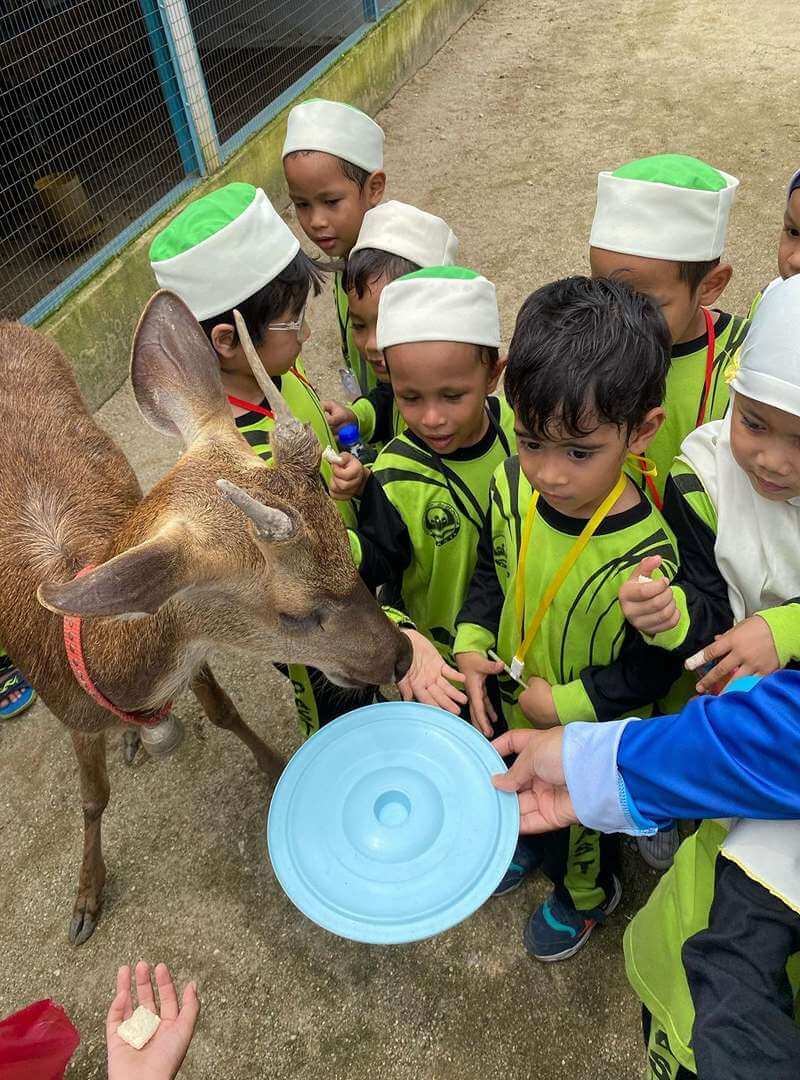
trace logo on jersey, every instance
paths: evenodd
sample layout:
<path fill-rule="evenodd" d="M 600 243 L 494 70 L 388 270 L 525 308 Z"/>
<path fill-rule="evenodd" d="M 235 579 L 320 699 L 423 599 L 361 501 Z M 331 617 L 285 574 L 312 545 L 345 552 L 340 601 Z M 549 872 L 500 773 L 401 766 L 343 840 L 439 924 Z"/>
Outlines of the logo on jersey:
<path fill-rule="evenodd" d="M 500 536 L 495 538 L 493 542 L 493 555 L 495 564 L 507 572 L 508 570 L 508 561 L 504 537 Z"/>
<path fill-rule="evenodd" d="M 424 523 L 425 529 L 434 540 L 437 547 L 445 544 L 455 538 L 459 534 L 461 523 L 460 518 L 454 507 L 447 503 L 432 503 L 425 512 Z"/>

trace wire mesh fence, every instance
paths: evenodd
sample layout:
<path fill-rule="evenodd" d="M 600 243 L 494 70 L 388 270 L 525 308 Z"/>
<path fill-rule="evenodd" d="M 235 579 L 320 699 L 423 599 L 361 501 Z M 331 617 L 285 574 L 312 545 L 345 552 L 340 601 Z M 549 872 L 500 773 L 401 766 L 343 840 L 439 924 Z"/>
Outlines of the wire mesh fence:
<path fill-rule="evenodd" d="M 363 0 L 186 0 L 220 140 L 224 144 L 277 97 L 364 23 Z"/>
<path fill-rule="evenodd" d="M 302 86 L 302 79 L 373 18 L 394 6 L 399 0 L 0 0 L 0 316 L 37 321 L 202 175 L 217 168 L 229 142 L 288 89 Z"/>

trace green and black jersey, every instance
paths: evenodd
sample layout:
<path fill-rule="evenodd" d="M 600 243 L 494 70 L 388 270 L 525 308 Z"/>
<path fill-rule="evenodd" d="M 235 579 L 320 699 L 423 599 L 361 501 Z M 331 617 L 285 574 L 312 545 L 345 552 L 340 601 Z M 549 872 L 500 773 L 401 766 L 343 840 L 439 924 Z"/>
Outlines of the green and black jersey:
<path fill-rule="evenodd" d="M 625 620 L 618 603 L 618 591 L 642 558 L 660 554 L 665 573 L 673 575 L 678 564 L 674 539 L 659 512 L 643 494 L 635 507 L 605 518 L 575 562 L 549 608 L 526 657 L 523 678 L 542 677 L 552 686 L 555 706 L 561 722 L 613 719 L 633 712 L 647 716 L 653 703 L 666 694 L 681 673 L 680 661 L 666 653 L 655 654 Z M 509 664 L 523 638 L 516 606 L 515 585 L 523 525 L 533 492 L 516 455 L 499 465 L 491 482 L 491 511 L 481 536 L 477 563 L 465 604 L 457 618 L 455 653 L 493 649 Z M 531 618 L 548 586 L 587 523 L 556 511 L 540 496 L 532 530 L 525 574 L 525 610 Z M 505 716 L 510 727 L 529 726 L 516 702 L 521 689 L 506 676 L 500 679 Z"/>
<path fill-rule="evenodd" d="M 294 417 L 303 422 L 310 424 L 323 449 L 327 446 L 337 450 L 336 440 L 329 426 L 316 391 L 297 363 L 289 372 L 279 377 L 273 376 L 273 381 L 280 391 Z M 274 419 L 268 408 L 267 401 L 262 401 L 259 408 L 266 410 L 266 414 L 253 410 L 236 417 L 235 422 L 238 429 L 255 452 L 264 460 L 269 460 L 272 455 L 270 444 L 270 432 L 274 426 Z M 350 502 L 336 500 L 336 506 L 346 525 L 352 529 L 356 523 L 355 512 Z M 330 463 L 323 458 L 321 462 L 321 475 L 327 488 L 332 474 Z"/>
<path fill-rule="evenodd" d="M 647 456 L 652 459 L 658 469 L 655 484 L 659 497 L 663 498 L 666 479 L 683 441 L 699 424 L 723 418 L 727 410 L 729 395 L 725 374 L 729 361 L 741 345 L 749 327 L 748 319 L 720 312 L 715 323 L 714 359 L 707 402 L 703 405 L 708 345 L 707 335 L 673 347 L 664 403 L 667 418 L 647 450 Z M 640 483 L 644 488 L 645 480 L 641 477 Z"/>
<path fill-rule="evenodd" d="M 477 543 L 488 508 L 490 479 L 496 467 L 515 447 L 513 412 L 503 398 L 491 397 L 486 400 L 490 423 L 484 437 L 476 444 L 447 455 L 438 455 L 409 430 L 392 440 L 379 455 L 361 499 L 358 519 L 362 554 L 361 573 L 370 586 L 388 585 L 388 596 L 437 647 L 443 655 L 450 658 L 456 616 L 463 601 L 475 564 Z"/>
<path fill-rule="evenodd" d="M 353 372 L 359 384 L 362 395 L 367 395 L 378 382 L 377 378 L 371 367 L 359 352 L 353 339 L 348 299 L 347 294 L 342 286 L 342 272 L 337 272 L 334 277 L 334 294 L 335 306 L 340 333 L 342 356 L 344 364 Z"/>
<path fill-rule="evenodd" d="M 396 404 L 391 384 L 379 381 L 367 394 L 357 399 L 350 406 L 357 418 L 360 432 L 363 441 L 379 450 L 394 437 L 403 433 L 406 426 Z"/>
<path fill-rule="evenodd" d="M 666 649 L 683 659 L 695 654 L 733 626 L 733 618 L 727 584 L 717 565 L 715 554 L 718 521 L 716 509 L 700 478 L 684 460 L 678 459 L 674 464 L 667 482 L 664 506 L 664 515 L 675 535 L 678 546 L 680 568 L 673 582 L 673 593 L 680 615 L 679 623 L 671 630 L 643 639 L 662 649 Z M 757 613 L 770 626 L 781 667 L 793 662 L 800 652 L 800 597 Z"/>

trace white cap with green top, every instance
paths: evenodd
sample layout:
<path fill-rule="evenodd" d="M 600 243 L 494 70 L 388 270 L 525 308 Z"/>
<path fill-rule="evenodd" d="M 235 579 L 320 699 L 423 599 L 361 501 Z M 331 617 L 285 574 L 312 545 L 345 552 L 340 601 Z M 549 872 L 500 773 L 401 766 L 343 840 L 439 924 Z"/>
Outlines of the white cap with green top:
<path fill-rule="evenodd" d="M 590 246 L 621 253 L 678 262 L 703 262 L 718 258 L 724 250 L 727 227 L 735 192 L 739 182 L 736 178 L 693 157 L 674 154 L 663 154 L 639 159 L 611 172 L 601 172 L 598 177 L 596 209 L 590 239 Z"/>
<path fill-rule="evenodd" d="M 190 203 L 157 235 L 150 247 L 150 264 L 159 286 L 176 292 L 199 321 L 228 311 L 250 297 L 280 274 L 300 250 L 299 241 L 271 204 L 263 190 L 246 183 L 231 183 Z"/>
<path fill-rule="evenodd" d="M 412 342 L 435 341 L 462 342 L 497 348 L 500 344 L 499 317 L 495 286 L 483 276 L 469 269 L 453 266 L 439 266 L 422 269 L 399 278 L 385 286 L 380 295 L 377 326 L 377 347 L 381 350 L 394 345 Z"/>

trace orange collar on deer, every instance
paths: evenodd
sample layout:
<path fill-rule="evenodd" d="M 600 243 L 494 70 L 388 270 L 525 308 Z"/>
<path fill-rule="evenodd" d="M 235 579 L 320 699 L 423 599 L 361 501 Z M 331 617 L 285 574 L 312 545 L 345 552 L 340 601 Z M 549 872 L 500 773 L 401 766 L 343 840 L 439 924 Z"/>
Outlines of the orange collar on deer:
<path fill-rule="evenodd" d="M 711 311 L 706 307 L 701 308 L 703 313 L 706 327 L 707 341 L 706 363 L 703 392 L 697 414 L 695 428 L 699 427 L 704 423 L 710 392 L 715 356 L 715 348 L 716 338 L 714 321 Z M 653 503 L 660 512 L 663 508 L 663 501 L 656 488 L 653 476 L 645 474 L 646 483 Z"/>
<path fill-rule="evenodd" d="M 63 630 L 66 653 L 71 671 L 82 690 L 103 708 L 126 723 L 151 727 L 160 723 L 169 715 L 173 702 L 169 702 L 155 713 L 127 712 L 120 709 L 107 699 L 97 688 L 89 675 L 83 651 L 81 636 L 82 618 L 75 616 L 63 616 Z M 94 569 L 95 565 L 89 564 L 76 574 L 76 578 L 84 575 Z"/>

